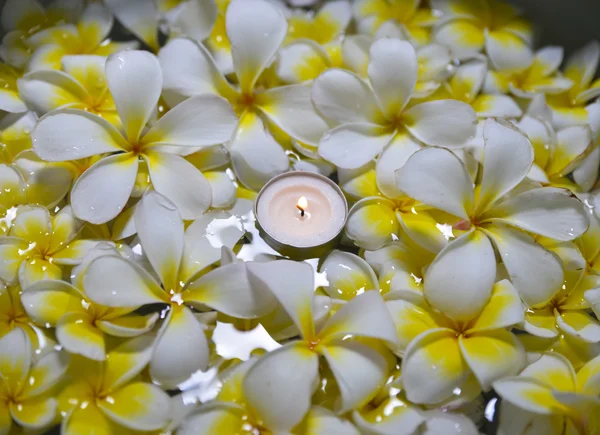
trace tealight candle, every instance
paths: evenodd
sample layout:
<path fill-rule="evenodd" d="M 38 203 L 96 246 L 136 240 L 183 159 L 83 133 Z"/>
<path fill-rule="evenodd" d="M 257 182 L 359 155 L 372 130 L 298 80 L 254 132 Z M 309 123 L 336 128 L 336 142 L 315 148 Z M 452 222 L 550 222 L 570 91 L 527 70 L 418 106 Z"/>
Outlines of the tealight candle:
<path fill-rule="evenodd" d="M 256 198 L 255 209 L 256 221 L 262 237 L 272 248 L 284 255 L 307 258 L 314 257 L 333 247 L 338 240 L 347 218 L 347 203 L 341 189 L 328 178 L 312 172 L 296 171 L 282 174 L 273 178 L 265 185 Z"/>

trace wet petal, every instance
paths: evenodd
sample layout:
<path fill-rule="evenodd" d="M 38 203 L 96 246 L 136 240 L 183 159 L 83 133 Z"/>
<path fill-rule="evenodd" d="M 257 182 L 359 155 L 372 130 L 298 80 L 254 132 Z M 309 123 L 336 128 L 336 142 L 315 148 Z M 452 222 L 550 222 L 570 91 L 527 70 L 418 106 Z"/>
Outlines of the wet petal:
<path fill-rule="evenodd" d="M 44 280 L 36 283 L 26 288 L 21 294 L 21 299 L 24 308 L 31 319 L 38 325 L 46 325 L 55 326 L 62 316 L 67 313 L 80 312 L 84 312 L 85 309 L 82 303 L 82 297 L 79 291 L 65 281 L 58 281 Z"/>
<path fill-rule="evenodd" d="M 91 317 L 85 313 L 68 313 L 61 317 L 56 326 L 56 335 L 59 342 L 68 352 L 81 355 L 94 360 L 103 360 L 106 358 L 105 349 L 105 342 L 103 332 L 95 326 Z"/>
<path fill-rule="evenodd" d="M 337 250 L 333 250 L 325 259 L 319 268 L 319 271 L 324 274 L 329 284 L 326 288 L 327 293 L 333 298 L 338 298 L 350 300 L 358 294 L 368 290 L 378 290 L 379 286 L 376 275 L 368 264 L 362 258 L 350 253 Z"/>
<path fill-rule="evenodd" d="M 51 424 L 56 415 L 57 409 L 57 403 L 55 399 L 51 398 L 47 398 L 43 399 L 32 399 L 24 401 L 20 403 L 11 403 L 9 404 L 11 414 L 16 423 L 27 428 L 40 429 Z"/>
<path fill-rule="evenodd" d="M 366 249 L 377 249 L 383 246 L 386 242 L 391 240 L 400 233 L 400 227 L 394 211 L 394 206 L 392 202 L 381 198 L 373 197 L 371 198 L 366 198 L 356 203 L 350 210 L 345 230 L 349 238 L 354 241 L 356 245 Z"/>
<path fill-rule="evenodd" d="M 486 331 L 509 327 L 523 322 L 525 309 L 516 290 L 510 282 L 511 281 L 505 279 L 496 283 L 492 289 L 492 293 L 490 299 L 477 319 L 470 328 L 471 331 Z"/>

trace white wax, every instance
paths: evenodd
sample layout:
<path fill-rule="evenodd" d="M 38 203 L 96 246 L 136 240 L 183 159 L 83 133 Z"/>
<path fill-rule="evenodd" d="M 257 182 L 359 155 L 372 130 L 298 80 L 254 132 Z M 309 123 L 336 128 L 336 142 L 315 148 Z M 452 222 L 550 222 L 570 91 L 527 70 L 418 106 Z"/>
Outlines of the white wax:
<path fill-rule="evenodd" d="M 257 218 L 264 231 L 268 233 L 272 238 L 283 244 L 301 248 L 321 245 L 331 240 L 339 234 L 345 223 L 347 211 L 345 201 L 338 191 L 327 181 L 309 173 L 297 172 L 275 180 L 263 189 L 258 199 L 257 208 Z M 296 206 L 300 197 L 306 197 L 308 204 L 303 217 Z"/>

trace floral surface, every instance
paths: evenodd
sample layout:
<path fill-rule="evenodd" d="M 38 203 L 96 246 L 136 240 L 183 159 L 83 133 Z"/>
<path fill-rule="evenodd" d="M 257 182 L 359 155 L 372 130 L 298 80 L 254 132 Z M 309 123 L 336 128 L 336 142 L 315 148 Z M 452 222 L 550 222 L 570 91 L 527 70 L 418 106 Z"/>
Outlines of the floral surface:
<path fill-rule="evenodd" d="M 600 100 L 600 81 L 594 79 L 600 58 L 600 42 L 593 41 L 565 58 L 561 46 L 534 47 L 533 25 L 516 8 L 496 0 L 293 0 L 52 0 L 7 0 L 1 11 L 0 86 L 0 435 L 58 433 L 66 435 L 175 434 L 409 435 L 414 434 L 600 434 Z M 300 261 L 282 256 L 260 238 L 252 211 L 257 192 L 274 176 L 292 170 L 317 172 L 336 180 L 351 206 L 340 245 L 323 257 Z"/>

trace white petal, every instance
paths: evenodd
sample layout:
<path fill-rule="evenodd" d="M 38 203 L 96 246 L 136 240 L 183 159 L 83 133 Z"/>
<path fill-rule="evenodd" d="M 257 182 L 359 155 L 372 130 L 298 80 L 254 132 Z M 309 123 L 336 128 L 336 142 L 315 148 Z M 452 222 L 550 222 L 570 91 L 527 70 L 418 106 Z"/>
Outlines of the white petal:
<path fill-rule="evenodd" d="M 294 40 L 278 51 L 277 75 L 285 84 L 295 84 L 314 79 L 322 72 L 330 67 L 332 63 L 329 55 L 325 49 L 315 41 L 308 39 L 302 39 L 298 40 Z"/>
<path fill-rule="evenodd" d="M 401 230 L 397 217 L 394 211 L 395 205 L 392 201 L 377 197 L 368 197 L 359 201 L 353 205 L 349 212 L 345 230 L 346 234 L 356 245 L 366 249 L 377 249 L 400 234 Z"/>
<path fill-rule="evenodd" d="M 588 86 L 595 74 L 597 69 L 598 63 L 600 59 L 600 44 L 597 40 L 592 40 L 583 47 L 578 50 L 569 57 L 565 66 L 565 76 L 575 82 L 580 88 L 584 88 Z"/>
<path fill-rule="evenodd" d="M 421 404 L 433 404 L 451 397 L 455 388 L 460 387 L 470 374 L 470 370 L 461 354 L 455 332 L 447 329 L 433 329 L 421 334 L 411 342 L 402 361 L 402 381 L 407 397 L 411 402 Z M 445 358 L 440 358 L 441 354 Z"/>
<path fill-rule="evenodd" d="M 299 84 L 279 87 L 268 90 L 261 94 L 261 98 L 266 98 L 266 103 L 260 104 L 260 108 L 267 117 L 285 132 L 295 139 L 309 145 L 317 145 L 321 136 L 330 128 L 325 120 L 318 114 L 313 105 L 311 99 L 311 86 L 306 84 Z"/>
<path fill-rule="evenodd" d="M 425 417 L 421 415 L 421 411 L 417 406 L 403 406 L 395 407 L 392 413 L 380 422 L 375 421 L 363 417 L 358 411 L 354 411 L 352 415 L 352 419 L 355 425 L 364 433 L 371 433 L 379 435 L 413 435 L 425 421 Z"/>
<path fill-rule="evenodd" d="M 378 291 L 368 291 L 357 296 L 343 306 L 336 312 L 334 316 L 330 317 L 323 327 L 319 332 L 319 336 L 324 341 L 328 341 L 336 339 L 342 339 L 345 335 L 350 335 L 380 339 L 392 344 L 396 344 L 397 340 L 396 329 L 388 310 L 381 296 Z"/>
<path fill-rule="evenodd" d="M 276 307 L 275 300 L 266 285 L 260 285 L 255 281 L 249 282 L 246 263 L 241 262 L 220 267 L 191 282 L 182 296 L 186 303 L 205 305 L 225 314 L 237 318 L 255 318 L 269 313 Z"/>
<path fill-rule="evenodd" d="M 402 191 L 397 187 L 396 178 L 396 171 L 404 165 L 408 159 L 412 155 L 421 148 L 420 144 L 407 134 L 397 134 L 389 145 L 383 151 L 378 158 L 376 166 L 376 174 L 377 186 L 382 193 L 389 198 L 395 198 L 402 195 Z"/>
<path fill-rule="evenodd" d="M 448 147 L 463 147 L 476 133 L 476 117 L 473 108 L 467 104 L 454 100 L 438 100 L 419 104 L 404 112 L 405 126 L 416 138 L 429 145 Z"/>
<path fill-rule="evenodd" d="M 480 92 L 486 77 L 487 67 L 487 63 L 479 59 L 475 59 L 461 65 L 457 68 L 455 73 L 449 80 L 449 84 L 453 97 L 465 101 L 472 102 Z"/>
<path fill-rule="evenodd" d="M 248 263 L 248 278 L 252 286 L 268 288 L 292 319 L 304 338 L 309 339 L 314 335 L 314 326 L 312 312 L 312 304 L 314 288 L 314 278 L 312 268 L 306 263 L 301 263 L 288 260 L 280 260 L 263 263 Z"/>
<path fill-rule="evenodd" d="M 514 35 L 507 32 L 497 31 L 490 31 L 486 30 L 485 41 L 486 51 L 496 69 L 502 71 L 511 71 L 520 70 L 529 66 L 533 61 L 533 53 L 531 49 L 524 40 Z"/>
<path fill-rule="evenodd" d="M 462 354 L 467 363 L 477 378 L 481 386 L 484 391 L 491 389 L 491 384 L 496 380 L 510 376 L 516 375 L 526 364 L 526 355 L 524 347 L 512 332 L 501 330 L 489 331 L 475 334 L 468 337 L 460 336 L 459 340 Z"/>
<path fill-rule="evenodd" d="M 117 129 L 105 120 L 97 116 L 84 111 L 69 109 L 60 109 L 47 114 L 40 119 L 31 133 L 33 147 L 37 155 L 45 160 L 54 161 L 61 161 L 76 160 L 102 153 L 121 151 L 128 146 Z"/>
<path fill-rule="evenodd" d="M 177 430 L 177 435 L 210 435 L 220 430 L 225 430 L 229 433 L 234 433 L 234 431 L 239 431 L 244 423 L 243 419 L 245 410 L 239 406 L 231 403 L 217 402 L 215 403 L 207 404 L 203 406 L 197 411 L 185 418 Z"/>
<path fill-rule="evenodd" d="M 563 282 L 563 271 L 561 263 L 558 257 L 541 246 L 531 237 L 524 233 L 501 225 L 489 225 L 485 230 L 490 236 L 496 247 L 513 284 L 527 305 L 532 306 L 543 304 L 552 298 L 560 288 Z"/>
<path fill-rule="evenodd" d="M 351 72 L 334 68 L 326 71 L 314 80 L 312 87 L 312 99 L 317 110 L 325 117 L 339 123 L 368 122 L 376 122 L 380 111 L 374 93 L 366 82 Z"/>
<path fill-rule="evenodd" d="M 361 124 L 356 123 L 342 125 L 327 132 L 322 138 L 319 144 L 319 154 L 324 158 L 340 168 L 347 169 L 355 169 L 364 165 L 376 157 L 389 142 L 393 137 L 394 133 L 385 128 L 370 124 L 363 123 Z"/>
<path fill-rule="evenodd" d="M 183 38 L 176 38 L 169 41 L 158 53 L 158 58 L 163 70 L 165 91 L 176 94 L 181 99 L 201 94 L 219 94 L 221 90 L 230 88 L 225 79 L 219 71 L 207 49 L 197 42 Z"/>
<path fill-rule="evenodd" d="M 31 381 L 23 388 L 22 395 L 26 398 L 31 398 L 39 395 L 47 391 L 56 385 L 66 373 L 70 358 L 66 352 L 51 351 L 40 356 L 33 364 L 29 373 Z"/>
<path fill-rule="evenodd" d="M 242 2 L 232 3 L 227 10 L 226 17 L 226 25 L 227 35 L 230 41 L 234 67 L 242 92 L 248 92 L 252 90 L 256 81 L 273 57 L 285 37 L 287 29 L 287 23 L 284 16 L 278 9 L 267 2 L 259 0 L 249 0 Z M 255 26 L 256 22 L 260 22 L 262 26 Z"/>
<path fill-rule="evenodd" d="M 157 41 L 158 15 L 156 8 L 155 3 L 144 0 L 131 0 L 124 2 L 120 0 L 107 0 L 106 4 L 111 11 L 124 27 L 143 41 L 153 50 L 157 51 L 159 46 Z"/>
<path fill-rule="evenodd" d="M 417 73 L 418 67 L 416 51 L 409 42 L 395 39 L 380 39 L 373 44 L 370 49 L 370 60 L 368 71 L 370 81 L 384 114 L 389 118 L 398 115 L 408 102 L 414 91 L 417 80 Z"/>
<path fill-rule="evenodd" d="M 165 302 L 166 295 L 157 282 L 141 267 L 118 256 L 107 255 L 96 258 L 88 266 L 84 279 L 84 286 L 86 293 L 91 300 L 99 304 L 111 307 L 135 307 L 148 304 Z"/>
<path fill-rule="evenodd" d="M 372 38 L 367 35 L 346 35 L 341 45 L 343 63 L 348 69 L 362 77 L 367 76 L 367 71 L 369 59 L 369 50 L 372 43 Z"/>
<path fill-rule="evenodd" d="M 113 17 L 110 11 L 101 3 L 91 3 L 86 6 L 77 23 L 78 27 L 83 34 L 86 35 L 86 43 L 93 47 L 99 46 L 108 36 L 111 30 L 113 23 Z"/>
<path fill-rule="evenodd" d="M 166 153 L 152 152 L 145 155 L 148 166 L 153 187 L 158 192 L 176 205 L 183 219 L 188 220 L 196 218 L 206 211 L 211 206 L 212 194 L 210 185 L 202 173 L 182 157 Z"/>
<path fill-rule="evenodd" d="M 315 435 L 360 435 L 357 428 L 349 421 L 341 417 L 338 417 L 333 413 L 325 408 L 317 406 L 313 406 L 306 417 L 307 431 Z"/>
<path fill-rule="evenodd" d="M 543 187 L 526 191 L 511 197 L 489 209 L 482 217 L 482 221 L 500 222 L 520 228 L 524 230 L 560 241 L 572 240 L 584 233 L 590 224 L 583 204 L 569 190 L 549 187 Z"/>
<path fill-rule="evenodd" d="M 580 163 L 582 158 L 587 155 L 594 145 L 592 131 L 588 126 L 582 125 L 577 125 L 564 128 L 556 133 L 556 141 L 552 157 L 546 170 L 551 175 L 555 175 L 564 176 L 571 172 Z"/>
<path fill-rule="evenodd" d="M 170 110 L 154 124 L 142 139 L 145 145 L 164 144 L 179 146 L 199 147 L 224 143 L 231 139 L 238 122 L 237 118 L 230 105 L 225 99 L 215 95 L 199 95 L 190 98 L 179 104 Z"/>
<path fill-rule="evenodd" d="M 461 161 L 450 151 L 443 149 L 426 148 L 413 154 L 403 166 L 396 171 L 397 183 L 398 188 L 414 199 L 454 215 L 468 220 L 473 207 L 473 185 L 469 174 Z"/>
<path fill-rule="evenodd" d="M 7 31 L 16 29 L 27 24 L 27 18 L 32 15 L 36 16 L 44 16 L 44 8 L 35 0 L 7 0 L 2 7 L 1 20 L 2 28 Z"/>
<path fill-rule="evenodd" d="M 223 171 L 212 171 L 210 172 L 205 172 L 204 175 L 210 184 L 212 193 L 211 207 L 214 208 L 229 209 L 236 203 L 236 186 L 233 181 L 227 173 Z"/>
<path fill-rule="evenodd" d="M 18 80 L 19 93 L 30 109 L 34 111 L 40 116 L 54 109 L 74 103 L 79 103 L 86 100 L 88 96 L 86 90 L 75 80 L 70 76 L 62 71 L 50 70 L 31 71 Z"/>
<path fill-rule="evenodd" d="M 447 69 L 452 60 L 448 49 L 441 45 L 432 43 L 419 48 L 417 51 L 417 57 L 419 65 L 421 65 L 421 70 L 419 73 L 419 81 L 424 82 L 442 80 L 447 73 Z"/>
<path fill-rule="evenodd" d="M 184 238 L 185 243 L 183 253 L 181 268 L 179 274 L 179 278 L 186 283 L 199 272 L 218 261 L 221 255 L 221 249 L 224 247 L 232 249 L 244 234 L 244 229 L 240 218 L 224 211 L 209 211 L 194 221 L 186 230 Z"/>
<path fill-rule="evenodd" d="M 287 170 L 289 166 L 289 160 L 284 151 L 267 130 L 262 121 L 257 115 L 249 113 L 244 115 L 230 145 L 230 149 L 233 168 L 239 180 L 248 187 L 258 191 L 270 178 Z"/>
<path fill-rule="evenodd" d="M 340 402 L 336 409 L 340 413 L 344 413 L 362 406 L 373 398 L 386 381 L 388 370 L 388 365 L 385 358 L 372 348 L 364 344 L 358 342 L 337 340 L 329 343 L 323 347 L 322 353 L 330 368 L 340 390 Z"/>
<path fill-rule="evenodd" d="M 563 415 L 555 415 L 549 416 L 530 412 L 503 400 L 500 405 L 500 414 L 498 431 L 498 435 L 509 435 L 530 433 L 535 434 L 561 435 L 563 427 L 565 423 Z"/>
<path fill-rule="evenodd" d="M 165 197 L 154 191 L 148 191 L 137 205 L 135 209 L 135 225 L 144 253 L 148 258 L 166 290 L 176 289 L 179 284 L 178 280 L 179 270 L 184 244 L 184 225 L 176 206 Z"/>
<path fill-rule="evenodd" d="M 184 2 L 171 24 L 171 32 L 178 33 L 191 37 L 197 41 L 201 41 L 209 37 L 217 19 L 218 9 L 216 2 L 209 0 L 204 0 L 200 1 Z"/>
<path fill-rule="evenodd" d="M 300 422 L 309 409 L 314 386 L 318 378 L 318 355 L 301 344 L 291 343 L 266 355 L 258 360 L 246 375 L 243 385 L 244 393 L 249 405 L 266 426 L 275 431 L 288 431 Z M 294 390 L 294 395 L 288 392 Z"/>
<path fill-rule="evenodd" d="M 450 48 L 454 56 L 460 60 L 471 58 L 484 47 L 485 40 L 483 31 L 476 21 L 475 23 L 472 19 L 453 19 L 440 23 L 433 36 L 435 41 Z"/>
<path fill-rule="evenodd" d="M 592 189 L 598 178 L 598 169 L 600 166 L 600 146 L 597 146 L 579 165 L 572 173 L 573 179 L 581 188 L 585 192 L 589 191 Z"/>
<path fill-rule="evenodd" d="M 69 353 L 78 354 L 93 360 L 103 360 L 106 358 L 105 349 L 105 341 L 102 331 L 95 326 L 91 317 L 85 313 L 73 313 L 64 314 L 56 325 L 56 337 L 59 342 Z"/>
<path fill-rule="evenodd" d="M 71 194 L 71 201 L 74 213 L 80 219 L 96 224 L 101 224 L 107 222 L 117 216 L 123 209 L 132 192 L 137 174 L 138 166 L 138 157 L 128 153 L 124 153 L 103 158 L 86 170 L 77 181 L 73 187 Z"/>
<path fill-rule="evenodd" d="M 480 231 L 475 231 L 464 235 L 449 243 L 438 255 L 427 271 L 424 278 L 424 294 L 430 304 L 454 320 L 469 321 L 479 314 L 490 298 L 496 275 L 496 263 L 494 251 L 492 245 L 486 236 Z M 460 304 L 455 303 L 460 300 Z"/>
<path fill-rule="evenodd" d="M 491 297 L 487 304 L 477 318 L 470 326 L 470 331 L 491 331 L 505 328 L 522 323 L 524 320 L 524 308 L 517 291 L 507 278 L 495 283 L 493 287 Z"/>
<path fill-rule="evenodd" d="M 162 70 L 157 58 L 152 53 L 136 50 L 114 53 L 106 60 L 106 78 L 113 98 L 127 137 L 131 143 L 137 143 L 142 131 L 154 110 L 159 99 L 162 88 Z"/>
<path fill-rule="evenodd" d="M 21 328 L 14 328 L 0 339 L 0 375 L 4 381 L 14 388 L 18 387 L 25 379 L 30 369 L 31 363 L 31 353 L 32 355 L 31 343 L 25 331 Z"/>
<path fill-rule="evenodd" d="M 480 118 L 494 117 L 507 118 L 516 118 L 522 116 L 522 111 L 516 102 L 510 97 L 506 95 L 501 95 L 488 94 L 484 95 L 481 95 L 474 100 L 473 107 Z"/>
<path fill-rule="evenodd" d="M 509 192 L 525 178 L 530 169 L 533 162 L 534 155 L 532 146 L 528 138 L 511 124 L 501 120 L 489 119 L 484 122 L 483 132 L 485 145 L 484 150 L 484 162 L 480 193 L 477 205 L 477 211 L 482 212 L 495 201 Z"/>
<path fill-rule="evenodd" d="M 174 388 L 177 384 L 182 382 L 198 370 L 206 370 L 210 353 L 204 329 L 191 310 L 184 306 L 172 306 L 168 316 L 159 334 L 149 366 L 150 377 L 164 388 Z"/>
<path fill-rule="evenodd" d="M 375 274 L 369 265 L 361 258 L 353 254 L 344 251 L 334 250 L 325 259 L 319 267 L 319 272 L 324 274 L 328 284 L 325 289 L 332 298 L 350 299 L 364 291 L 371 290 L 378 290 L 379 285 Z"/>

